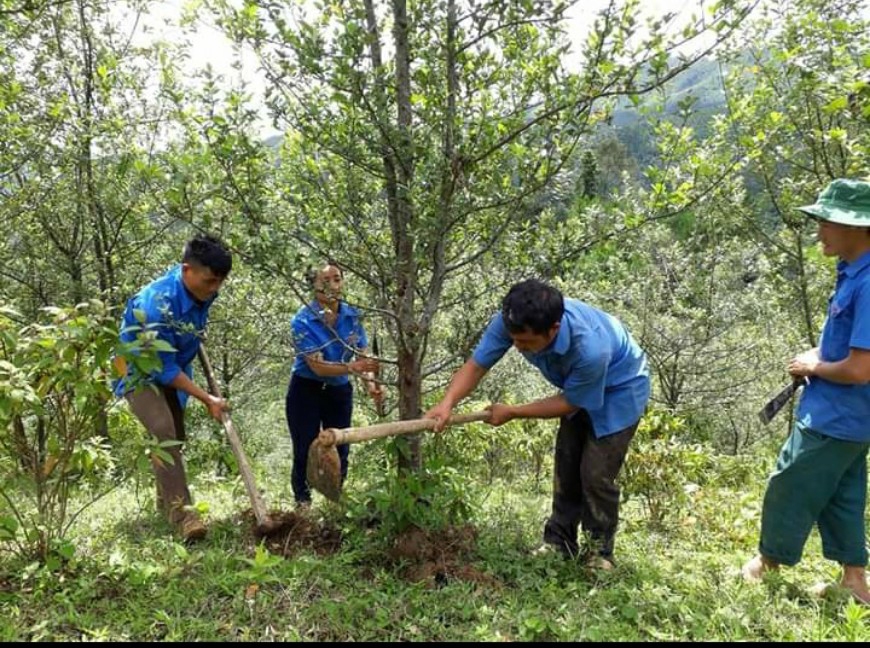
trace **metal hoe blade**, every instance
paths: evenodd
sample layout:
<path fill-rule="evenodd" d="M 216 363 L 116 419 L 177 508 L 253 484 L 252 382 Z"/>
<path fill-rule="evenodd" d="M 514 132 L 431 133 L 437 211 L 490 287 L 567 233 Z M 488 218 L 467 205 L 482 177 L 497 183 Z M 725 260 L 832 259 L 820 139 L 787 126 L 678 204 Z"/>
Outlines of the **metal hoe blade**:
<path fill-rule="evenodd" d="M 310 486 L 320 492 L 331 501 L 339 501 L 342 490 L 341 467 L 337 448 L 334 443 L 325 443 L 319 436 L 312 444 L 309 449 L 306 472 L 307 480 Z"/>

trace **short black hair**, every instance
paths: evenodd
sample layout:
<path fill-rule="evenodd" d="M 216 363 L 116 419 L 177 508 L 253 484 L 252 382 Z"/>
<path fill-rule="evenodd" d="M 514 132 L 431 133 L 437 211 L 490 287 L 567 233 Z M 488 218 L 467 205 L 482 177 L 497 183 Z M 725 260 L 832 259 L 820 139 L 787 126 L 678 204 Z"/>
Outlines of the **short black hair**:
<path fill-rule="evenodd" d="M 513 285 L 502 301 L 502 314 L 505 325 L 510 333 L 521 333 L 527 330 L 539 335 L 548 333 L 554 325 L 560 322 L 564 311 L 564 299 L 562 293 L 556 288 L 542 281 L 535 279 L 529 279 Z"/>
<path fill-rule="evenodd" d="M 182 262 L 207 267 L 216 275 L 220 277 L 227 277 L 232 267 L 232 256 L 224 243 L 216 237 L 205 234 L 198 234 L 186 243 L 183 252 Z"/>

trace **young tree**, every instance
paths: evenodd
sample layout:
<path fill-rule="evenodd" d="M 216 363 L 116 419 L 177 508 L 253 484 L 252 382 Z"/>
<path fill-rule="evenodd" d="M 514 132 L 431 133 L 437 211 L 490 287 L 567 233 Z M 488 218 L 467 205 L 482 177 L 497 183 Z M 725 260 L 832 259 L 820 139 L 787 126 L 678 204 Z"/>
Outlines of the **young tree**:
<path fill-rule="evenodd" d="M 581 158 L 580 185 L 580 194 L 587 199 L 596 197 L 598 193 L 597 184 L 598 186 L 598 170 L 597 161 L 594 153 L 590 150 L 585 150 Z"/>
<path fill-rule="evenodd" d="M 120 6 L 100 0 L 70 0 L 66 2 L 23 3 L 21 11 L 4 17 L 4 28 L 0 34 L 0 56 L 4 57 L 0 94 L 3 141 L 0 147 L 0 218 L 9 234 L 0 239 L 3 281 L 0 299 L 14 299 L 28 315 L 44 305 L 79 302 L 99 294 L 113 303 L 125 296 L 124 281 L 153 249 L 153 241 L 166 225 L 154 213 L 146 190 L 150 164 L 167 134 L 166 109 L 168 98 L 155 90 L 173 62 L 163 46 L 144 49 L 131 45 L 131 30 L 137 21 L 123 17 Z M 134 17 L 145 5 L 128 7 Z"/>
<path fill-rule="evenodd" d="M 650 187 L 641 207 L 630 205 L 631 193 L 622 196 L 626 215 L 637 223 L 665 220 L 670 229 L 654 230 L 641 238 L 657 236 L 648 256 L 655 264 L 638 283 L 655 287 L 655 299 L 645 303 L 641 339 L 657 377 L 657 397 L 669 407 L 717 413 L 701 426 L 731 440 L 732 450 L 752 441 L 753 413 L 747 407 L 788 377 L 782 371 L 783 358 L 805 345 L 815 345 L 830 283 L 817 269 L 824 263 L 814 241 L 816 227 L 794 208 L 813 202 L 820 189 L 837 177 L 864 177 L 870 170 L 868 133 L 865 122 L 867 68 L 868 28 L 859 2 L 828 3 L 815 0 L 790 0 L 764 5 L 721 55 L 726 105 L 702 137 L 693 126 L 696 107 L 692 97 L 682 99 L 678 114 L 667 114 L 654 127 L 659 163 L 644 171 Z"/>
<path fill-rule="evenodd" d="M 796 206 L 812 203 L 820 190 L 836 177 L 865 177 L 870 171 L 870 136 L 866 121 L 870 105 L 862 90 L 867 88 L 870 69 L 870 23 L 866 18 L 866 2 L 851 0 L 833 3 L 822 0 L 788 0 L 767 5 L 734 46 L 727 80 L 728 116 L 720 125 L 722 150 L 745 165 L 747 199 L 743 205 L 729 203 L 731 213 L 738 209 L 744 223 L 748 225 L 780 278 L 785 305 L 807 344 L 816 345 L 828 288 L 813 281 L 812 266 L 822 262 L 813 242 L 816 225 L 795 211 Z"/>
<path fill-rule="evenodd" d="M 581 137 L 603 116 L 602 101 L 615 96 L 647 92 L 690 65 L 699 54 L 684 57 L 672 68 L 668 55 L 678 42 L 689 42 L 706 28 L 722 38 L 743 18 L 751 3 L 724 1 L 676 37 L 664 34 L 673 15 L 650 21 L 643 35 L 637 20 L 638 1 L 609 2 L 599 14 L 582 47 L 582 69 L 567 70 L 566 12 L 571 3 L 554 0 L 435 1 L 361 0 L 315 5 L 311 11 L 291 1 L 245 2 L 242 8 L 217 0 L 211 4 L 230 36 L 254 46 L 270 79 L 269 102 L 275 121 L 288 129 L 281 167 L 286 179 L 284 210 L 266 214 L 261 225 L 271 232 L 280 229 L 315 253 L 328 253 L 367 286 L 395 348 L 399 416 L 416 419 L 423 409 L 423 378 L 453 361 L 442 357 L 425 364 L 435 318 L 459 311 L 474 312 L 474 300 L 485 299 L 487 308 L 473 313 L 479 330 L 483 311 L 494 307 L 497 295 L 482 270 L 502 262 L 514 268 L 504 252 L 520 240 L 528 250 L 534 235 L 534 197 L 557 177 Z M 411 464 L 419 465 L 419 442 L 412 443 Z"/>

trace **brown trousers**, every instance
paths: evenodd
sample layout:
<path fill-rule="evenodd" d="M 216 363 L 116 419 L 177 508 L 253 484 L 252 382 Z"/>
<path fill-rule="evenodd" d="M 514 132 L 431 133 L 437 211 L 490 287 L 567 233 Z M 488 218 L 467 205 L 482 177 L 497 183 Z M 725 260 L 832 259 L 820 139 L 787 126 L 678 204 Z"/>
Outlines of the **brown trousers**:
<path fill-rule="evenodd" d="M 184 413 L 179 403 L 176 390 L 172 388 L 149 386 L 125 395 L 132 411 L 145 427 L 147 431 L 159 441 L 185 441 Z M 180 444 L 165 448 L 172 458 L 171 464 L 152 453 L 151 460 L 156 480 L 158 504 L 164 511 L 171 523 L 179 523 L 185 518 L 183 507 L 191 504 L 191 496 L 188 488 Z"/>

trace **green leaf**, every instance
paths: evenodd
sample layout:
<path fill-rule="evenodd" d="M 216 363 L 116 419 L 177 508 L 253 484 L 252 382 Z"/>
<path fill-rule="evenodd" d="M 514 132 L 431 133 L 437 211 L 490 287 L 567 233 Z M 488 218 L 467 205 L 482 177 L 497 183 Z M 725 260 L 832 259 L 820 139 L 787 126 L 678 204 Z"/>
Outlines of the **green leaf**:
<path fill-rule="evenodd" d="M 845 96 L 841 96 L 836 98 L 829 103 L 824 107 L 825 112 L 831 113 L 843 110 L 848 107 L 848 98 Z"/>
<path fill-rule="evenodd" d="M 174 352 L 177 350 L 170 343 L 164 340 L 160 339 L 156 339 L 151 343 L 152 348 L 160 352 Z"/>
<path fill-rule="evenodd" d="M 72 542 L 64 540 L 58 543 L 58 546 L 54 549 L 60 557 L 66 560 L 72 559 L 75 553 L 75 547 Z"/>
<path fill-rule="evenodd" d="M 840 32 L 840 33 L 849 31 L 851 28 L 850 22 L 842 18 L 838 18 L 831 21 L 830 26 L 835 32 Z"/>
<path fill-rule="evenodd" d="M 164 464 L 170 466 L 174 465 L 174 459 L 171 454 L 160 448 L 151 448 L 152 458 L 155 458 Z"/>
<path fill-rule="evenodd" d="M 181 544 L 177 543 L 173 543 L 173 546 L 176 556 L 182 560 L 187 560 L 190 554 L 186 548 Z"/>
<path fill-rule="evenodd" d="M 19 527 L 17 519 L 11 515 L 0 515 L 0 539 L 5 540 L 9 540 L 14 538 Z"/>

